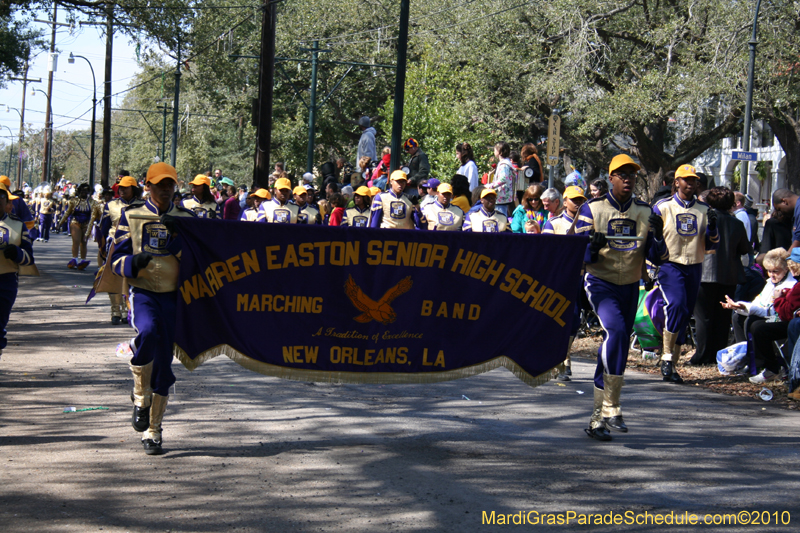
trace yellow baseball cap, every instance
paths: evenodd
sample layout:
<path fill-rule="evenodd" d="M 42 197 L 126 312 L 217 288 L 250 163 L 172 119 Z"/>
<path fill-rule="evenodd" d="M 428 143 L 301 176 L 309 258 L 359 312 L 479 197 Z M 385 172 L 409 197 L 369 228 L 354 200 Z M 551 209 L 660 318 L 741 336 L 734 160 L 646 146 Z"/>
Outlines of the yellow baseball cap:
<path fill-rule="evenodd" d="M 407 180 L 407 174 L 401 170 L 394 170 L 390 176 L 390 180 L 397 181 L 403 180 Z"/>
<path fill-rule="evenodd" d="M 696 171 L 694 167 L 690 165 L 682 165 L 676 170 L 675 174 L 675 178 L 680 178 L 693 177 L 698 178 Z"/>
<path fill-rule="evenodd" d="M 120 179 L 120 180 L 118 184 L 120 187 L 129 187 L 134 186 L 134 187 L 138 186 L 136 179 L 131 176 L 125 176 Z"/>
<path fill-rule="evenodd" d="M 0 190 L 5 191 L 8 197 L 9 202 L 10 201 L 18 199 L 18 196 L 12 195 L 4 183 L 0 182 Z"/>
<path fill-rule="evenodd" d="M 308 194 L 308 193 L 307 189 L 303 186 L 298 186 L 293 189 L 293 193 L 297 195 Z"/>
<path fill-rule="evenodd" d="M 358 187 L 354 193 L 354 194 L 362 196 L 371 196 L 371 192 L 369 188 L 365 186 L 361 186 L 359 187 Z"/>
<path fill-rule="evenodd" d="M 381 193 L 381 189 L 378 187 L 377 187 L 374 186 L 369 188 L 370 196 L 374 197 L 375 196 Z"/>
<path fill-rule="evenodd" d="M 486 188 L 481 193 L 481 198 L 483 198 L 489 195 L 497 195 L 497 193 L 496 191 L 492 189 Z"/>
<path fill-rule="evenodd" d="M 625 165 L 631 165 L 635 166 L 637 171 L 641 169 L 640 165 L 634 162 L 632 158 L 626 154 L 621 154 L 614 157 L 611 162 L 609 168 L 609 174 L 613 173 L 617 169 Z"/>
<path fill-rule="evenodd" d="M 190 182 L 188 182 L 192 185 L 206 185 L 211 186 L 211 180 L 208 176 L 201 174 L 199 174 L 195 176 L 195 178 Z"/>
<path fill-rule="evenodd" d="M 452 194 L 453 192 L 451 184 L 447 183 L 442 183 L 438 186 L 437 191 L 440 193 L 450 193 Z"/>
<path fill-rule="evenodd" d="M 580 198 L 586 199 L 583 189 L 577 186 L 568 186 L 565 190 L 563 197 L 571 199 Z"/>
<path fill-rule="evenodd" d="M 270 200 L 271 196 L 269 192 L 266 189 L 260 188 L 254 192 L 249 195 L 251 197 L 255 196 L 263 199 Z"/>
<path fill-rule="evenodd" d="M 147 172 L 146 183 L 151 183 L 156 184 L 165 179 L 173 179 L 177 184 L 177 172 L 175 168 L 168 164 L 163 162 L 159 162 L 150 166 Z"/>
<path fill-rule="evenodd" d="M 287 189 L 292 190 L 291 181 L 287 178 L 280 178 L 275 182 L 274 187 L 276 189 Z"/>
<path fill-rule="evenodd" d="M 11 182 L 9 177 L 5 175 L 0 175 L 0 184 L 2 184 L 6 186 L 7 187 L 11 187 Z"/>

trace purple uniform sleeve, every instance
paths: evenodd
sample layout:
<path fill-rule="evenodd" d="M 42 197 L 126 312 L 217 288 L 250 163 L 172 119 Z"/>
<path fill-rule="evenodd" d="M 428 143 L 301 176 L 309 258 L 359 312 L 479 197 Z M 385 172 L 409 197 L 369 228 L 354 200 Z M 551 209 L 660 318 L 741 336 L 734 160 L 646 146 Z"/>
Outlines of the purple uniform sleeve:
<path fill-rule="evenodd" d="M 375 196 L 371 205 L 371 213 L 370 228 L 380 228 L 381 226 L 383 215 L 383 207 L 381 197 L 381 193 Z"/>
<path fill-rule="evenodd" d="M 17 249 L 17 255 L 13 260 L 17 263 L 22 266 L 30 265 L 34 264 L 34 260 L 32 244 L 28 232 L 27 228 L 23 223 L 22 227 L 21 242 Z"/>

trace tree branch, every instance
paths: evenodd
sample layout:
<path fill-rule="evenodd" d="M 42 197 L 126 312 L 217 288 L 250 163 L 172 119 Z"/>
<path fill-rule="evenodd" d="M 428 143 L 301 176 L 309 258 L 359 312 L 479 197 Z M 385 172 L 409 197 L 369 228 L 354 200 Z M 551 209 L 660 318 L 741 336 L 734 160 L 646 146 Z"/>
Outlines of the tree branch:
<path fill-rule="evenodd" d="M 673 162 L 678 165 L 690 162 L 708 149 L 714 144 L 737 128 L 739 124 L 739 120 L 742 114 L 741 109 L 737 107 L 730 111 L 724 121 L 710 131 L 705 133 L 699 133 L 685 138 L 677 147 L 673 156 Z"/>

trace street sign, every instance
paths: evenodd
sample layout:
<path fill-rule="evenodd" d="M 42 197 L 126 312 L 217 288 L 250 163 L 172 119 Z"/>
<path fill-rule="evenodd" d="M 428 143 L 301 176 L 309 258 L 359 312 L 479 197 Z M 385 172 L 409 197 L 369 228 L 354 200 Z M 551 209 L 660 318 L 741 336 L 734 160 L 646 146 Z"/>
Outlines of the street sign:
<path fill-rule="evenodd" d="M 549 118 L 548 129 L 547 156 L 547 163 L 551 166 L 555 166 L 558 164 L 559 156 L 560 132 L 560 116 L 554 114 Z"/>
<path fill-rule="evenodd" d="M 739 151 L 732 151 L 732 160 L 745 161 L 758 161 L 757 153 L 753 152 Z"/>

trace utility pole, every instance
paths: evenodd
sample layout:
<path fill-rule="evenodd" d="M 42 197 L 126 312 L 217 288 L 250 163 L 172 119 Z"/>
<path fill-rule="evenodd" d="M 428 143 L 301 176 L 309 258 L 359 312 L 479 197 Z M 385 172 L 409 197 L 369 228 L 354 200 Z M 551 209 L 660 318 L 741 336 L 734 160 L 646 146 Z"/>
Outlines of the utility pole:
<path fill-rule="evenodd" d="M 25 103 L 28 81 L 35 81 L 33 80 L 29 80 L 27 74 L 28 74 L 29 64 L 26 59 L 23 76 L 23 83 L 22 104 L 20 116 L 19 144 L 18 155 L 17 184 L 18 189 L 22 190 L 22 184 L 24 168 L 23 163 L 22 150 L 24 139 L 24 121 Z"/>
<path fill-rule="evenodd" d="M 394 100 L 394 112 L 392 129 L 391 152 L 391 159 L 390 168 L 392 171 L 400 168 L 400 155 L 402 147 L 402 134 L 404 103 L 404 89 L 406 73 L 407 50 L 410 4 L 410 0 L 401 0 L 401 5 L 398 40 L 396 81 Z"/>
<path fill-rule="evenodd" d="M 318 108 L 316 95 L 317 89 L 317 80 L 318 56 L 319 52 L 327 52 L 331 50 L 319 50 L 319 41 L 314 41 L 311 48 L 301 48 L 302 51 L 310 51 L 312 55 L 311 63 L 312 67 L 312 74 L 310 94 L 309 116 L 308 123 L 309 127 L 308 138 L 307 161 L 306 171 L 311 172 L 313 168 L 313 162 L 315 138 L 315 130 L 316 112 Z"/>
<path fill-rule="evenodd" d="M 177 49 L 177 61 L 175 77 L 175 85 L 173 111 L 172 137 L 171 150 L 171 165 L 176 168 L 176 157 L 178 137 L 178 130 L 179 116 L 178 118 L 179 102 L 180 82 L 181 74 L 180 70 L 181 64 L 181 45 L 180 34 L 178 34 Z"/>
<path fill-rule="evenodd" d="M 41 83 L 41 78 L 32 79 L 27 77 L 29 66 L 27 59 L 24 68 L 23 78 L 11 77 L 10 80 L 23 81 L 22 105 L 21 112 L 19 110 L 20 119 L 19 142 L 18 156 L 19 156 L 17 175 L 17 188 L 22 190 L 22 184 L 24 172 L 24 168 L 22 154 L 22 147 L 24 139 L 24 119 L 27 85 L 28 82 L 37 83 Z"/>
<path fill-rule="evenodd" d="M 165 102 L 162 106 L 158 106 L 158 109 L 163 109 L 163 121 L 162 125 L 161 146 L 160 154 L 159 159 L 160 161 L 164 161 L 165 153 L 165 139 L 166 133 L 167 111 L 167 106 Z"/>
<path fill-rule="evenodd" d="M 273 91 L 275 64 L 275 38 L 277 19 L 277 8 L 274 0 L 265 0 L 262 21 L 261 49 L 259 65 L 259 89 L 257 105 L 256 140 L 256 147 L 254 159 L 254 169 L 253 182 L 260 187 L 267 188 L 269 175 L 273 100 Z"/>
<path fill-rule="evenodd" d="M 53 15 L 51 23 L 52 29 L 51 35 L 50 52 L 48 63 L 49 71 L 48 78 L 47 105 L 45 121 L 44 151 L 45 161 L 42 174 L 42 182 L 49 182 L 51 169 L 51 156 L 50 158 L 53 131 L 51 106 L 53 79 L 53 74 L 57 67 L 57 56 L 55 53 L 55 47 L 57 20 L 57 2 L 53 3 Z"/>
<path fill-rule="evenodd" d="M 87 25 L 94 26 L 98 26 L 105 25 L 106 41 L 104 82 L 103 111 L 103 133 L 101 153 L 101 176 L 100 180 L 103 187 L 109 187 L 110 164 L 111 122 L 111 114 L 112 106 L 111 101 L 112 79 L 113 37 L 114 26 L 113 23 L 114 3 L 106 5 L 106 22 L 80 22 L 81 26 Z"/>
<path fill-rule="evenodd" d="M 101 165 L 101 184 L 104 188 L 109 187 L 110 163 L 111 123 L 111 91 L 113 36 L 113 16 L 114 4 L 109 4 L 106 8 L 107 12 L 106 29 L 106 46 L 105 61 L 103 111 L 103 131 Z"/>

